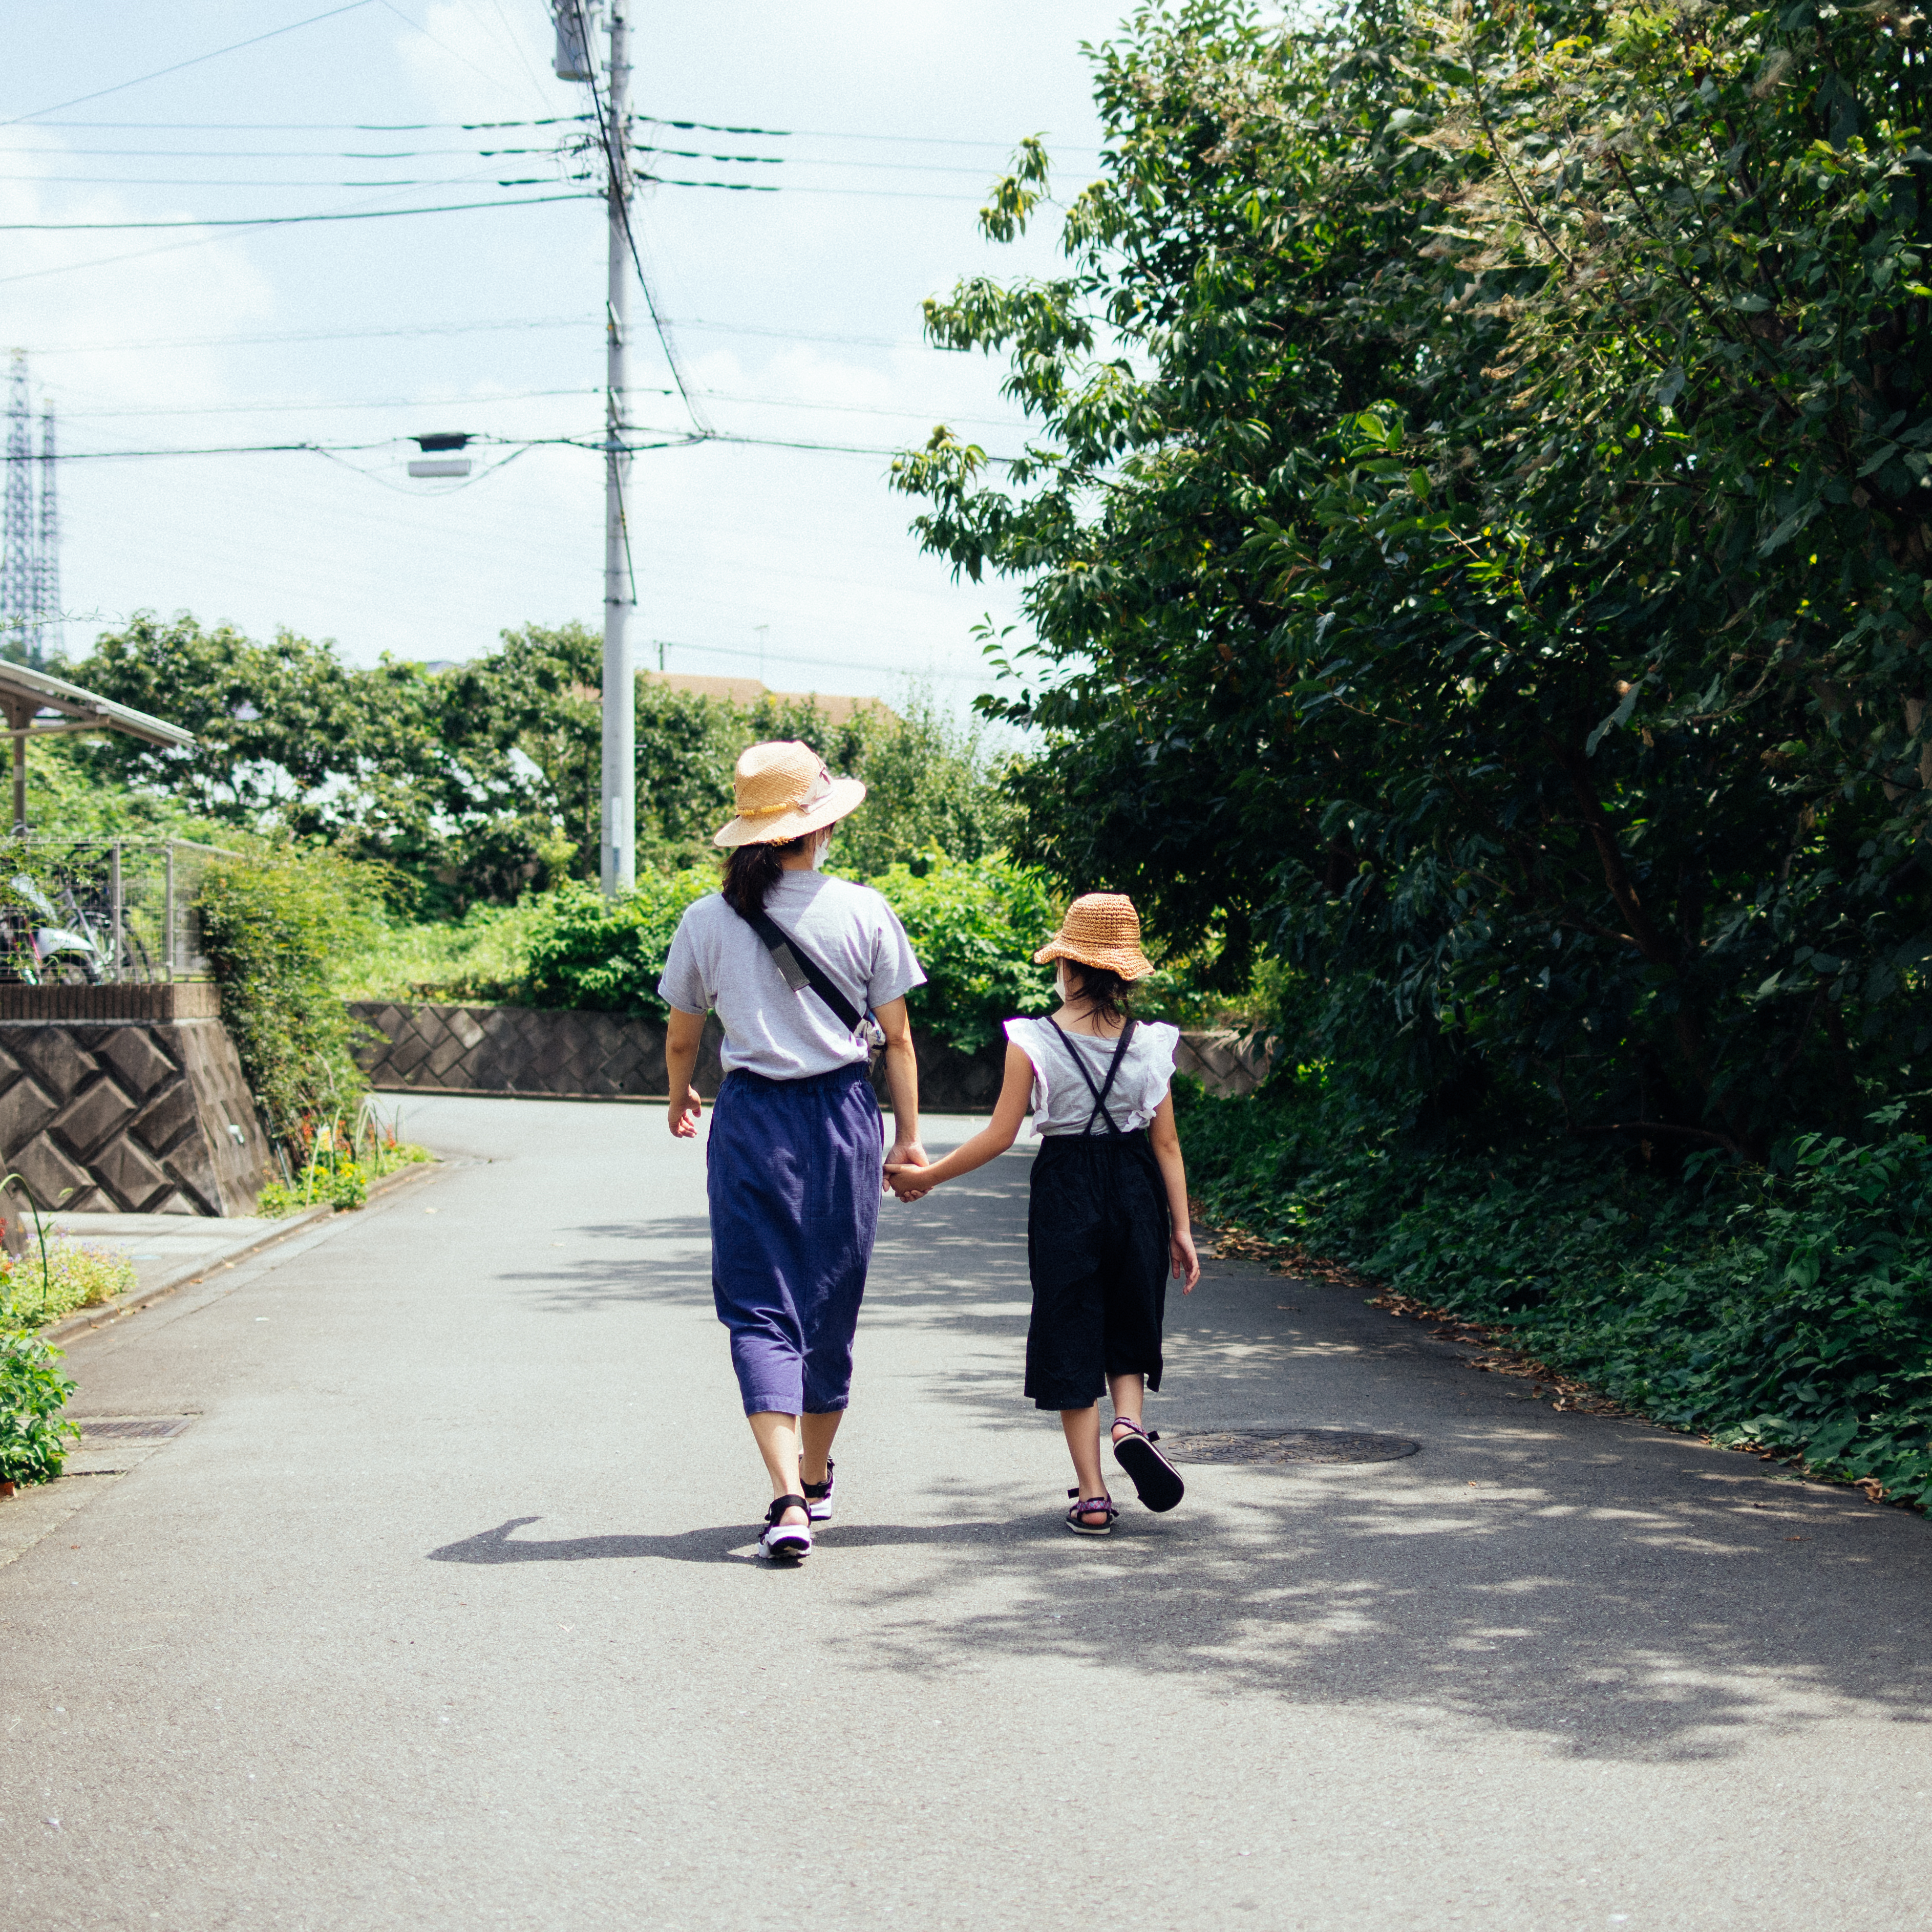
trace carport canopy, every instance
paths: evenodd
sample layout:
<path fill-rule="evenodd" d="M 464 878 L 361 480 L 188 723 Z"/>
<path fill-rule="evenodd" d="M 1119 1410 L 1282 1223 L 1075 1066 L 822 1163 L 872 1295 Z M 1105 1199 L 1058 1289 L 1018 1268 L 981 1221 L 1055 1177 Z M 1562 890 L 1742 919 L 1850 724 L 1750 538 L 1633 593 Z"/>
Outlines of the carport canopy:
<path fill-rule="evenodd" d="M 0 660 L 0 709 L 5 712 L 12 746 L 13 824 L 16 836 L 25 832 L 27 744 L 31 738 L 86 731 L 116 730 L 158 746 L 189 748 L 196 745 L 195 736 L 187 730 L 30 667 Z"/>

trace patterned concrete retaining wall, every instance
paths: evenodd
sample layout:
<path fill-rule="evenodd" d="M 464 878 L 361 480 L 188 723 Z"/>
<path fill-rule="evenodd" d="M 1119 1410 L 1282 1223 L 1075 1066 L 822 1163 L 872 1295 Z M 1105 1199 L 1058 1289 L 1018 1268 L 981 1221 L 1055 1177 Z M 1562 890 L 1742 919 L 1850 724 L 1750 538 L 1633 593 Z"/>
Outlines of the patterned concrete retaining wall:
<path fill-rule="evenodd" d="M 272 1171 L 270 1152 L 230 1037 L 218 1019 L 28 1018 L 0 1017 L 0 1153 L 43 1204 L 76 1212 L 158 1212 L 214 1216 L 248 1215 Z M 95 994 L 107 1006 L 123 988 L 10 988 L 14 994 L 44 992 L 72 1006 L 80 994 Z"/>
<path fill-rule="evenodd" d="M 1233 1030 L 1187 1032 L 1183 1034 L 1176 1056 L 1176 1070 L 1200 1078 L 1209 1094 L 1217 1098 L 1238 1097 L 1253 1091 L 1266 1077 L 1273 1060 L 1273 1050 L 1263 1050 Z"/>
<path fill-rule="evenodd" d="M 644 1098 L 664 1094 L 664 1028 L 649 1020 L 606 1013 L 387 1002 L 356 1002 L 350 1013 L 381 1036 L 358 1050 L 358 1062 L 379 1090 L 516 1094 L 575 1098 Z M 1004 1077 L 1004 1042 L 968 1055 L 915 1029 L 923 1110 L 988 1113 L 994 1103 Z M 1184 1034 L 1178 1064 L 1218 1094 L 1252 1091 L 1266 1065 L 1232 1034 Z M 719 1031 L 715 1017 L 707 1022 L 695 1084 L 706 1099 L 715 1096 L 720 1077 Z M 883 1059 L 873 1078 L 883 1103 L 886 1097 Z"/>
<path fill-rule="evenodd" d="M 348 1008 L 352 1016 L 381 1036 L 357 1049 L 358 1063 L 377 1089 L 595 1098 L 644 1097 L 665 1093 L 664 1028 L 649 1020 L 604 1012 L 389 1002 L 355 1002 Z M 708 1022 L 695 1082 L 702 1095 L 714 1096 L 721 1074 L 718 1056 L 718 1033 L 715 1020 Z"/>

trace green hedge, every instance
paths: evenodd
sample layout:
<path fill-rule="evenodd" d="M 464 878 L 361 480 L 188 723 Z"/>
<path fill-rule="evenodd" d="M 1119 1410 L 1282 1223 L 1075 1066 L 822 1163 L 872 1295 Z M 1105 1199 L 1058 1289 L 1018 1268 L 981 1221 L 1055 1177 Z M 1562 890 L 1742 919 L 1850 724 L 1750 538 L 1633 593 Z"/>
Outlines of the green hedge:
<path fill-rule="evenodd" d="M 890 868 L 867 882 L 881 892 L 900 917 L 928 980 L 908 997 L 908 1009 L 914 1024 L 961 1052 L 973 1052 L 999 1040 L 1001 1021 L 1016 1014 L 1042 1014 L 1053 1006 L 1053 970 L 1034 965 L 1031 956 L 1055 929 L 1055 907 L 1042 874 L 998 855 L 966 863 L 934 854 Z"/>
<path fill-rule="evenodd" d="M 1016 1013 L 1045 1012 L 1052 1003 L 1052 971 L 1032 965 L 1030 956 L 1054 928 L 1054 904 L 1042 876 L 997 855 L 967 863 L 932 854 L 863 882 L 880 891 L 899 916 L 929 980 L 908 1002 L 915 1023 L 961 1051 L 973 1052 L 998 1040 L 1000 1021 Z M 508 992 L 536 1007 L 600 1010 L 662 1018 L 666 1008 L 656 991 L 680 917 L 692 902 L 718 889 L 716 869 L 698 866 L 674 874 L 641 877 L 634 892 L 609 902 L 590 884 L 572 881 L 535 901 L 524 934 L 522 976 Z"/>
<path fill-rule="evenodd" d="M 1347 1262 L 1432 1305 L 1508 1328 L 1521 1348 L 1660 1422 L 1794 1453 L 1820 1473 L 1876 1480 L 1901 1499 L 1932 1504 L 1932 1145 L 1898 1127 L 1896 1108 L 1872 1117 L 1868 1142 L 1807 1136 L 1782 1144 L 1767 1169 L 1736 1168 L 1708 1154 L 1694 1156 L 1679 1177 L 1657 1177 L 1616 1156 L 1560 1142 L 1496 1150 L 1425 1151 L 1342 1121 L 1311 1078 L 1233 1101 L 1184 1095 L 1180 1112 L 1191 1184 L 1210 1216 Z"/>
<path fill-rule="evenodd" d="M 664 1018 L 667 1009 L 656 990 L 680 919 L 690 903 L 718 888 L 718 874 L 712 868 L 697 866 L 669 875 L 652 873 L 640 878 L 634 891 L 607 902 L 596 886 L 581 881 L 568 882 L 539 899 L 527 930 L 521 995 L 532 1006 L 554 1009 L 590 1009 Z"/>
<path fill-rule="evenodd" d="M 342 958 L 374 943 L 378 899 L 369 872 L 328 852 L 285 849 L 214 859 L 204 875 L 198 898 L 206 951 L 220 990 L 222 1017 L 237 1047 L 244 1073 L 278 1142 L 302 1142 L 316 1118 L 340 1120 L 352 1114 L 365 1084 L 350 1051 L 356 1030 L 334 987 Z"/>

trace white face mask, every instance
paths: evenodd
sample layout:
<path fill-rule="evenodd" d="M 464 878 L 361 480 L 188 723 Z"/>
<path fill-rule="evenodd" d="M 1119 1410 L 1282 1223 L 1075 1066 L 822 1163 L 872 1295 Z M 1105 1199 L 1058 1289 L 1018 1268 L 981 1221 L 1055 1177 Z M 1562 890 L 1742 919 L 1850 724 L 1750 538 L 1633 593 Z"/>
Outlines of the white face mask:
<path fill-rule="evenodd" d="M 828 829 L 817 835 L 812 856 L 811 868 L 815 871 L 823 871 L 832 838 L 831 830 Z"/>
<path fill-rule="evenodd" d="M 1070 984 L 1065 962 L 1056 962 L 1056 993 L 1063 1006 L 1070 1004 L 1075 996 L 1073 990 Z"/>

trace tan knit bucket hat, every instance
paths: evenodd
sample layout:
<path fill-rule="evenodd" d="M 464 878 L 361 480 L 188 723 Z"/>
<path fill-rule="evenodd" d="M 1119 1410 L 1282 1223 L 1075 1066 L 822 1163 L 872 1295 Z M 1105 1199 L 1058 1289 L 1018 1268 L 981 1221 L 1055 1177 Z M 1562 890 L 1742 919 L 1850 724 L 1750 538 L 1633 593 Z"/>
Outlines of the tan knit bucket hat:
<path fill-rule="evenodd" d="M 752 843 L 782 844 L 831 824 L 856 809 L 866 796 L 867 788 L 861 780 L 833 778 L 817 753 L 802 742 L 778 741 L 753 745 L 740 754 L 734 773 L 736 815 L 714 836 L 714 844 L 728 848 Z"/>
<path fill-rule="evenodd" d="M 1150 974 L 1154 969 L 1140 949 L 1140 922 L 1130 898 L 1120 893 L 1091 893 L 1078 897 L 1069 906 L 1060 929 L 1034 956 L 1036 963 L 1044 964 L 1060 958 L 1114 972 L 1125 980 L 1136 980 Z"/>

